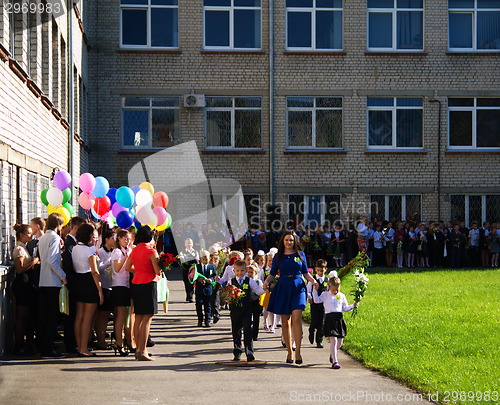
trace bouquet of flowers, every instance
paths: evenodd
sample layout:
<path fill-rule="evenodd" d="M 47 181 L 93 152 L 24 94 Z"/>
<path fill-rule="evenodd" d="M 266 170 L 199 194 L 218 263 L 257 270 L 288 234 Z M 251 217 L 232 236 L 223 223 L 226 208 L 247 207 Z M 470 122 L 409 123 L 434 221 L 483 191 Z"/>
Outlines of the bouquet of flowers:
<path fill-rule="evenodd" d="M 354 302 L 359 303 L 363 297 L 367 289 L 368 284 L 369 280 L 364 273 L 363 269 L 359 270 L 358 269 L 354 272 L 355 282 L 355 289 L 351 292 L 354 297 Z M 358 308 L 354 307 L 352 314 L 353 317 L 357 316 Z"/>
<path fill-rule="evenodd" d="M 226 262 L 229 254 L 229 250 L 228 248 L 225 248 L 218 250 L 219 263 L 218 261 L 217 265 L 217 274 L 221 276 L 225 268 Z"/>
<path fill-rule="evenodd" d="M 173 255 L 169 253 L 162 253 L 160 257 L 159 264 L 163 271 L 166 271 L 171 269 L 172 264 L 176 262 L 177 258 Z"/>
<path fill-rule="evenodd" d="M 342 256 L 340 248 L 340 243 L 336 242 L 335 245 L 335 249 L 334 253 L 333 258 L 337 260 L 340 260 Z"/>
<path fill-rule="evenodd" d="M 369 266 L 369 259 L 365 251 L 360 251 L 356 257 L 349 262 L 344 267 L 340 269 L 337 276 L 341 279 L 348 274 L 354 271 L 364 271 L 364 267 L 365 268 Z"/>
<path fill-rule="evenodd" d="M 401 241 L 399 241 L 397 245 L 397 252 L 400 253 L 402 252 L 403 248 L 403 242 Z"/>
<path fill-rule="evenodd" d="M 240 306 L 242 305 L 241 301 L 244 296 L 245 296 L 245 292 L 237 287 L 233 285 L 229 284 L 229 285 L 222 287 L 220 294 L 221 300 L 229 304 Z"/>

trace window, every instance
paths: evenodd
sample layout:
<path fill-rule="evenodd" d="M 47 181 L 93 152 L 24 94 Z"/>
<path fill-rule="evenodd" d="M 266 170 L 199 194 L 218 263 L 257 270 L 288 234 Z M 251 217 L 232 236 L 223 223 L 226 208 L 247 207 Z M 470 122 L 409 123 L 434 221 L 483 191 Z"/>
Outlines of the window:
<path fill-rule="evenodd" d="M 260 194 L 246 194 L 243 195 L 247 218 L 249 225 L 255 224 L 260 225 Z"/>
<path fill-rule="evenodd" d="M 287 50 L 342 50 L 342 0 L 286 0 L 287 24 Z"/>
<path fill-rule="evenodd" d="M 121 46 L 128 48 L 178 48 L 178 0 L 121 0 Z"/>
<path fill-rule="evenodd" d="M 37 175 L 31 172 L 27 172 L 27 210 L 25 219 L 27 224 L 33 218 L 37 216 L 37 205 L 38 201 L 37 188 Z"/>
<path fill-rule="evenodd" d="M 287 146 L 290 148 L 342 148 L 342 98 L 334 97 L 289 97 L 287 100 L 287 113 L 288 129 Z"/>
<path fill-rule="evenodd" d="M 206 97 L 206 125 L 205 129 L 206 137 L 206 148 L 261 148 L 261 97 Z"/>
<path fill-rule="evenodd" d="M 368 114 L 368 148 L 373 149 L 414 148 L 422 148 L 423 144 L 423 117 L 422 98 L 374 98 L 367 98 Z"/>
<path fill-rule="evenodd" d="M 465 195 L 450 195 L 450 208 L 451 206 L 450 219 L 453 221 L 465 221 L 466 226 L 470 226 L 471 222 L 476 222 L 480 227 L 485 220 L 491 223 L 500 222 L 500 195 Z"/>
<path fill-rule="evenodd" d="M 260 0 L 204 0 L 204 49 L 261 49 L 261 4 Z"/>
<path fill-rule="evenodd" d="M 500 148 L 500 107 L 500 98 L 448 98 L 449 125 L 449 149 L 463 149 Z"/>
<path fill-rule="evenodd" d="M 421 221 L 421 195 L 370 195 L 370 209 L 371 219 L 376 218 L 393 222 L 400 220 L 406 220 Z"/>
<path fill-rule="evenodd" d="M 375 51 L 416 51 L 423 50 L 423 0 L 367 0 L 368 12 L 368 49 Z"/>
<path fill-rule="evenodd" d="M 212 197 L 214 205 L 215 212 L 210 212 L 206 222 L 217 227 L 221 226 L 225 229 L 227 226 L 226 218 L 230 218 L 230 225 L 234 233 L 243 223 L 246 230 L 249 224 L 260 224 L 260 196 L 257 194 L 249 194 L 237 196 L 231 195 L 219 195 L 216 194 L 207 196 L 207 211 L 212 210 Z"/>
<path fill-rule="evenodd" d="M 180 137 L 179 106 L 179 97 L 160 97 L 156 98 L 140 97 L 122 97 L 122 134 L 123 146 L 129 148 L 159 148 L 172 146 Z"/>
<path fill-rule="evenodd" d="M 306 195 L 290 194 L 288 197 L 288 214 L 289 220 L 293 222 L 295 229 L 300 225 L 308 225 L 312 227 L 321 226 L 325 224 L 332 226 L 335 221 L 340 219 L 341 213 L 340 195 Z"/>
<path fill-rule="evenodd" d="M 496 51 L 500 50 L 500 2 L 497 0 L 448 0 L 449 14 L 449 50 L 467 50 Z"/>

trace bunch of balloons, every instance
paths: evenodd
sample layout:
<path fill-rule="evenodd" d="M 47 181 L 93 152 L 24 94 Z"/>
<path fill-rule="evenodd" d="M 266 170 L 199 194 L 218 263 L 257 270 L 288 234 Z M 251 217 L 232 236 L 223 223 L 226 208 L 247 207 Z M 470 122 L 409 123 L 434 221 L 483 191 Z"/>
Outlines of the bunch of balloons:
<path fill-rule="evenodd" d="M 124 186 L 117 188 L 110 188 L 107 179 L 103 177 L 95 177 L 89 173 L 85 173 L 80 176 L 79 182 L 82 192 L 78 199 L 80 206 L 85 210 L 90 210 L 95 219 L 107 221 L 110 227 L 117 225 L 124 230 L 135 224 L 137 228 L 143 225 L 148 225 L 153 229 L 164 230 L 170 227 L 172 220 L 171 216 L 166 210 L 169 200 L 167 194 L 161 191 L 155 192 L 153 185 L 145 181 L 138 186 L 130 187 Z"/>
<path fill-rule="evenodd" d="M 48 214 L 57 213 L 61 214 L 64 219 L 64 226 L 68 223 L 74 212 L 73 208 L 69 202 L 72 194 L 71 189 L 71 175 L 66 171 L 59 171 L 54 176 L 53 180 L 54 186 L 43 190 L 40 195 L 41 202 L 47 207 Z"/>

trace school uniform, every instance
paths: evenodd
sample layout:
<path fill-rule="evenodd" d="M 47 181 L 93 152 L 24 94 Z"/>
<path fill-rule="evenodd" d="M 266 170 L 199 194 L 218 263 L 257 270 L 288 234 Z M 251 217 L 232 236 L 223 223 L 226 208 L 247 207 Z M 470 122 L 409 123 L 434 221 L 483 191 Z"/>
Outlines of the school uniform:
<path fill-rule="evenodd" d="M 317 345 L 321 344 L 323 339 L 323 335 L 324 307 L 322 303 L 315 303 L 314 301 L 310 304 L 310 308 L 311 320 L 309 330 L 309 340 L 312 344 L 315 341 Z M 319 285 L 318 294 L 321 295 L 324 291 L 328 291 L 328 278 L 325 276 L 319 278 L 316 274 L 314 277 Z M 312 294 L 313 294 L 314 285 L 312 283 L 308 283 L 307 290 L 308 300 L 313 298 Z M 314 338 L 316 332 L 316 340 Z"/>
<path fill-rule="evenodd" d="M 68 234 L 65 239 L 64 244 L 65 248 L 61 255 L 62 259 L 62 267 L 67 277 L 67 286 L 69 293 L 68 295 L 69 299 L 69 315 L 62 315 L 64 328 L 64 342 L 67 353 L 77 353 L 76 339 L 74 333 L 74 326 L 76 314 L 76 287 L 77 289 L 76 274 L 73 267 L 72 254 L 72 250 L 77 244 L 76 238 L 72 235 Z"/>
<path fill-rule="evenodd" d="M 257 340 L 259 331 L 260 321 L 260 317 L 262 313 L 263 307 L 259 303 L 259 295 L 253 292 L 251 293 L 252 303 L 252 331 L 253 340 Z M 263 282 L 258 278 L 254 280 L 260 288 L 262 288 Z"/>
<path fill-rule="evenodd" d="M 195 282 L 195 298 L 198 321 L 198 326 L 202 326 L 203 320 L 206 327 L 210 326 L 211 312 L 211 298 L 213 291 L 213 286 L 208 281 L 214 281 L 217 274 L 216 266 L 209 264 L 203 265 L 202 263 L 195 265 L 198 273 L 208 278 L 207 282 L 208 283 L 202 284 L 199 280 Z"/>
<path fill-rule="evenodd" d="M 315 303 L 320 303 L 324 306 L 325 314 L 323 328 L 324 336 L 331 337 L 343 338 L 346 336 L 347 330 L 346 324 L 343 318 L 343 312 L 353 311 L 354 304 L 348 305 L 347 300 L 344 294 L 340 292 L 334 295 L 329 291 L 323 291 L 319 297 L 317 291 L 313 289 L 313 299 Z"/>

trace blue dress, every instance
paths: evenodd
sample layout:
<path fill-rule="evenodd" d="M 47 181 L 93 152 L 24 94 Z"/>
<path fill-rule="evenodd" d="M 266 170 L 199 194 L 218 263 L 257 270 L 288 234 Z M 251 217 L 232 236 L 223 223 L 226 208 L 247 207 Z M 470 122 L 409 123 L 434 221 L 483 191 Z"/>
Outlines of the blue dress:
<path fill-rule="evenodd" d="M 300 252 L 301 259 L 298 254 L 284 255 L 280 263 L 277 262 L 277 256 L 274 257 L 270 274 L 276 276 L 279 269 L 280 274 L 278 280 L 271 293 L 268 307 L 268 311 L 281 315 L 291 315 L 292 311 L 297 309 L 304 310 L 306 303 L 306 286 L 301 275 L 309 273 L 306 263 L 306 258 L 303 252 Z"/>

